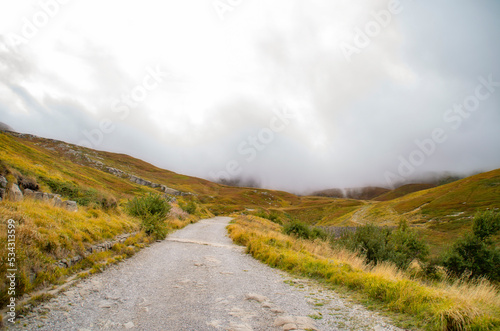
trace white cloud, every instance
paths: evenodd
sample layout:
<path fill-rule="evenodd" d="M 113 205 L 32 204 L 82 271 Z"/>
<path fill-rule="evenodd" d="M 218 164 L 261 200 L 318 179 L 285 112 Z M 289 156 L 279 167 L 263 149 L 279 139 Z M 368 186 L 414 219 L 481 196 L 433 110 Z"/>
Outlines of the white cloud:
<path fill-rule="evenodd" d="M 16 49 L 10 46 L 0 47 L 0 120 L 18 129 L 78 143 L 105 118 L 113 121 L 117 130 L 104 136 L 98 148 L 129 153 L 178 172 L 207 177 L 209 172 L 222 170 L 230 159 L 241 160 L 244 175 L 259 177 L 270 187 L 296 190 L 332 186 L 352 186 L 382 182 L 384 171 L 397 166 L 397 156 L 413 148 L 413 141 L 441 124 L 443 112 L 469 93 L 479 75 L 500 75 L 496 60 L 500 49 L 493 45 L 499 33 L 494 26 L 498 5 L 490 1 L 435 4 L 431 2 L 402 2 L 403 10 L 350 62 L 346 61 L 339 44 L 352 40 L 357 27 L 363 28 L 373 17 L 371 13 L 386 9 L 389 1 L 312 1 L 288 0 L 243 2 L 221 20 L 209 1 L 88 1 L 71 1 L 58 7 L 57 13 L 24 45 Z M 491 155 L 498 147 L 500 136 L 493 128 L 498 126 L 498 107 L 500 96 L 499 92 L 482 105 L 482 113 L 469 121 L 466 132 L 457 132 L 458 138 L 450 141 L 422 167 L 422 171 L 438 169 L 469 171 L 483 164 L 484 168 L 499 167 L 500 157 Z M 249 165 L 237 151 L 238 144 L 267 125 L 275 108 L 282 106 L 296 112 L 297 118 L 262 151 Z M 42 10 L 38 1 L 17 1 L 0 9 L 0 33 L 4 38 L 12 33 L 22 34 L 24 23 Z M 142 84 L 148 68 L 157 67 L 168 73 L 160 85 L 149 92 L 145 100 L 130 109 L 130 115 L 123 119 L 112 105 Z M 467 166 L 456 166 L 465 154 L 472 160 Z M 429 22 L 423 33 L 420 22 Z M 457 24 L 458 16 L 469 18 Z M 467 43 L 475 46 L 468 51 Z"/>

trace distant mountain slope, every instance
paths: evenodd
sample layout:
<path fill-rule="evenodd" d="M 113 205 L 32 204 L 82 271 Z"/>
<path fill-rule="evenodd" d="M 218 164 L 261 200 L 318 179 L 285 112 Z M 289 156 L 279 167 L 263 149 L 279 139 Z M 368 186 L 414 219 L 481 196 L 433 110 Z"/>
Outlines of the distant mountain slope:
<path fill-rule="evenodd" d="M 374 198 L 373 200 L 380 201 L 386 201 L 391 200 L 402 197 L 408 194 L 432 188 L 437 186 L 434 184 L 407 184 L 387 192 Z"/>
<path fill-rule="evenodd" d="M 119 200 L 150 192 L 161 192 L 160 188 L 153 188 L 132 182 L 129 178 L 132 175 L 149 182 L 160 184 L 176 190 L 193 194 L 194 198 L 211 209 L 216 214 L 260 206 L 275 207 L 284 207 L 300 203 L 299 196 L 285 192 L 251 188 L 236 188 L 218 184 L 202 179 L 175 173 L 155 166 L 127 155 L 93 150 L 59 141 L 26 134 L 0 132 L 0 159 L 2 163 L 17 170 L 25 176 L 35 178 L 41 186 L 42 191 L 52 192 L 54 185 L 75 185 L 86 190 L 95 190 L 101 195 Z"/>
<path fill-rule="evenodd" d="M 389 192 L 390 190 L 386 188 L 376 187 L 359 187 L 361 188 L 332 189 L 328 189 L 314 192 L 310 195 L 315 196 L 319 196 L 335 198 L 355 199 L 360 200 L 371 200 L 379 196 Z"/>
<path fill-rule="evenodd" d="M 0 132 L 3 131 L 14 131 L 14 129 L 8 125 L 2 122 L 0 122 Z"/>
<path fill-rule="evenodd" d="M 500 169 L 479 174 L 444 185 L 430 188 L 411 193 L 406 193 L 412 190 L 423 189 L 425 185 L 408 185 L 382 195 L 379 199 L 388 201 L 361 201 L 341 199 L 309 198 L 309 203 L 304 203 L 297 207 L 284 209 L 284 211 L 302 220 L 313 224 L 329 226 L 356 226 L 369 223 L 381 225 L 395 226 L 402 220 L 407 220 L 411 226 L 418 228 L 431 245 L 435 254 L 462 235 L 471 228 L 473 215 L 477 212 L 489 209 L 500 210 Z"/>

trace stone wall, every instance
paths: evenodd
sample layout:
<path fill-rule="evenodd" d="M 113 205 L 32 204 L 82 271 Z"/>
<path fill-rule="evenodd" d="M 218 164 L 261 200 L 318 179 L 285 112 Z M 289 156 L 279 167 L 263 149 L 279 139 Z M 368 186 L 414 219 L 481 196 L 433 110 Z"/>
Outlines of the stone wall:
<path fill-rule="evenodd" d="M 137 232 L 119 235 L 112 240 L 103 242 L 95 245 L 93 245 L 86 249 L 85 253 L 83 253 L 83 256 L 79 255 L 71 258 L 63 259 L 55 263 L 56 266 L 64 268 L 67 268 L 72 266 L 80 261 L 90 254 L 95 253 L 106 251 L 112 249 L 114 245 L 125 242 L 127 238 L 133 236 L 138 233 Z"/>

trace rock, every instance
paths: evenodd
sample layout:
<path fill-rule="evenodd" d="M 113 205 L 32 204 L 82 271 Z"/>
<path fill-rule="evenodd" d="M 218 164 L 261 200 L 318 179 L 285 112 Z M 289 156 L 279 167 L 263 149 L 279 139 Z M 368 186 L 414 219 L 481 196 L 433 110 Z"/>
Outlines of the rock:
<path fill-rule="evenodd" d="M 168 187 L 164 185 L 161 185 L 161 190 L 165 193 L 169 195 L 172 195 L 177 196 L 182 195 L 182 192 L 179 191 Z"/>
<path fill-rule="evenodd" d="M 49 197 L 48 193 L 43 193 L 42 196 L 42 201 L 47 202 L 49 201 Z"/>
<path fill-rule="evenodd" d="M 1 188 L 0 189 L 0 201 L 4 199 L 3 198 L 6 196 L 6 192 L 5 189 Z"/>
<path fill-rule="evenodd" d="M 30 189 L 24 189 L 24 197 L 27 198 L 34 198 L 34 194 L 35 192 Z"/>
<path fill-rule="evenodd" d="M 57 197 L 54 197 L 53 202 L 54 207 L 61 207 L 63 206 L 63 202 L 61 198 L 59 196 L 55 196 Z"/>
<path fill-rule="evenodd" d="M 272 307 L 271 303 L 267 302 L 263 302 L 262 305 L 263 308 L 270 308 Z"/>
<path fill-rule="evenodd" d="M 133 322 L 129 322 L 124 324 L 125 329 L 130 329 L 134 327 L 135 326 Z"/>
<path fill-rule="evenodd" d="M 19 188 L 20 187 L 16 184 L 13 184 L 11 188 L 9 190 L 7 194 L 8 198 L 12 201 L 18 202 L 23 200 L 23 194 Z"/>
<path fill-rule="evenodd" d="M 312 320 L 308 317 L 298 316 L 299 317 L 295 317 L 295 323 L 296 323 L 298 328 L 301 329 L 313 330 L 317 330 Z"/>
<path fill-rule="evenodd" d="M 260 303 L 267 301 L 268 301 L 268 298 L 262 295 L 253 293 L 249 293 L 247 294 L 246 295 L 246 299 L 249 300 L 254 300 Z"/>
<path fill-rule="evenodd" d="M 288 324 L 293 324 L 295 321 L 293 317 L 289 316 L 279 316 L 274 322 L 274 326 L 282 326 Z"/>
<path fill-rule="evenodd" d="M 68 200 L 63 202 L 63 208 L 64 208 L 69 211 L 75 212 L 78 211 L 78 207 L 76 202 Z"/>
<path fill-rule="evenodd" d="M 106 167 L 106 170 L 110 173 L 116 176 L 121 177 L 125 177 L 127 175 L 124 171 L 114 168 L 110 167 Z M 101 165 L 102 167 L 102 162 Z"/>
<path fill-rule="evenodd" d="M 34 199 L 39 200 L 41 200 L 42 202 L 43 198 L 43 192 L 34 192 Z"/>
<path fill-rule="evenodd" d="M 100 308 L 111 308 L 113 304 L 113 303 L 109 301 L 104 300 L 102 301 L 98 304 L 99 309 Z"/>
<path fill-rule="evenodd" d="M 282 326 L 282 327 L 284 331 L 295 330 L 297 329 L 297 325 L 296 325 L 292 323 L 289 323 Z"/>
<path fill-rule="evenodd" d="M 2 176 L 0 176 L 0 188 L 4 188 L 4 190 L 7 186 L 8 182 L 6 178 Z"/>

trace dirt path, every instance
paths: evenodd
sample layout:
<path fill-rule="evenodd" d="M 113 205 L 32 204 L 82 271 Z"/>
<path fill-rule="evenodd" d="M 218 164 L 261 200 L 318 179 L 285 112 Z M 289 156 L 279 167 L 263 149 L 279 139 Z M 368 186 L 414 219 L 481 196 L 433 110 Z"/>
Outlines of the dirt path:
<path fill-rule="evenodd" d="M 294 329 L 335 330 L 397 330 L 376 314 L 342 299 L 334 292 L 330 291 L 311 281 L 296 279 L 262 264 L 243 252 L 243 248 L 233 244 L 226 234 L 226 227 L 231 218 L 218 217 L 201 221 L 176 232 L 164 241 L 145 249 L 129 259 L 81 282 L 62 294 L 37 308 L 25 318 L 21 319 L 15 329 L 42 330 L 176 330 L 290 330 Z"/>

